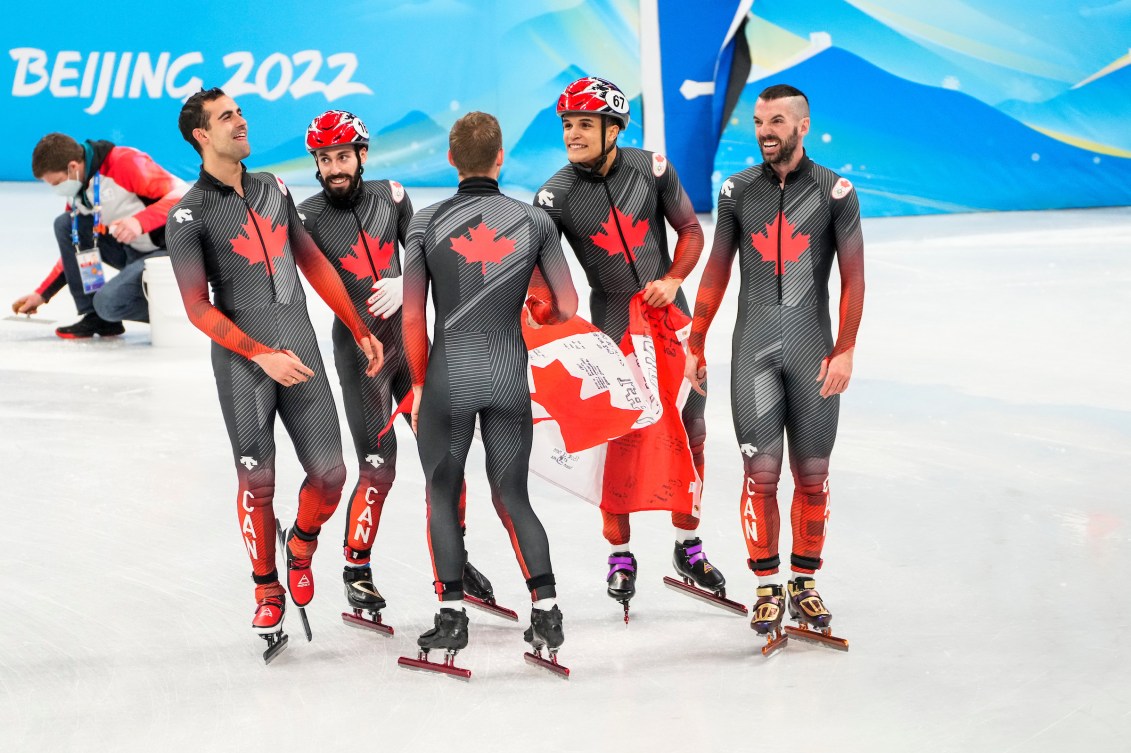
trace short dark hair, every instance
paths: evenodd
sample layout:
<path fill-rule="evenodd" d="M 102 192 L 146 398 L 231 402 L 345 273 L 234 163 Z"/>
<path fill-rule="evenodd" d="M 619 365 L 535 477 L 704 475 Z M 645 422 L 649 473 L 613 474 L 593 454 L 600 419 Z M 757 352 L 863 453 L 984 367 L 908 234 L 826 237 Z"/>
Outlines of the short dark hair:
<path fill-rule="evenodd" d="M 197 128 L 208 129 L 208 117 L 204 109 L 204 105 L 225 95 L 224 91 L 216 86 L 208 90 L 202 89 L 189 97 L 181 108 L 178 121 L 179 129 L 183 138 L 200 154 L 202 154 L 201 147 L 193 135 L 193 130 Z"/>
<path fill-rule="evenodd" d="M 498 153 L 502 148 L 502 140 L 501 129 L 496 118 L 490 114 L 474 111 L 462 117 L 452 126 L 449 136 L 449 146 L 453 162 L 460 173 L 464 175 L 486 173 L 494 166 Z"/>
<path fill-rule="evenodd" d="M 802 97 L 808 106 L 809 102 L 807 96 L 800 90 L 792 86 L 785 84 L 776 84 L 766 88 L 759 94 L 758 98 L 767 101 L 778 99 L 794 97 Z"/>
<path fill-rule="evenodd" d="M 78 142 L 68 135 L 56 132 L 48 134 L 41 138 L 34 148 L 32 158 L 32 173 L 35 178 L 39 179 L 49 172 L 66 172 L 68 164 L 72 161 L 83 162 L 85 157 L 84 149 Z"/>
<path fill-rule="evenodd" d="M 809 117 L 809 101 L 806 95 L 800 90 L 792 86 L 785 84 L 777 84 L 765 88 L 759 95 L 758 99 L 765 101 L 780 99 L 799 97 L 804 101 L 804 105 L 800 113 L 801 117 Z"/>

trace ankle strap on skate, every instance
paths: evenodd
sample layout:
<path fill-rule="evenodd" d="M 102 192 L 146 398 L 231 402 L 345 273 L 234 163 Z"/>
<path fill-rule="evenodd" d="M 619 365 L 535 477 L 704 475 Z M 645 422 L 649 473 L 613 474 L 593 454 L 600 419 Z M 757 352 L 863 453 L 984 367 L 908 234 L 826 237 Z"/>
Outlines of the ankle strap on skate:
<path fill-rule="evenodd" d="M 633 556 L 619 556 L 613 555 L 608 558 L 608 562 L 610 569 L 606 577 L 608 578 L 618 571 L 625 571 L 631 573 L 635 573 L 635 562 Z"/>
<path fill-rule="evenodd" d="M 684 551 L 689 561 L 689 565 L 694 565 L 699 561 L 705 559 L 705 556 L 702 552 L 702 543 L 697 543 L 693 545 L 684 547 Z"/>
<path fill-rule="evenodd" d="M 448 594 L 458 594 L 458 598 L 462 598 L 463 594 L 463 587 L 462 580 L 454 581 L 435 581 L 434 586 L 436 594 L 441 597 L 442 601 L 451 600 L 443 597 Z"/>
<path fill-rule="evenodd" d="M 371 553 L 371 549 L 361 550 L 356 550 L 346 545 L 343 548 L 344 555 L 348 563 L 358 565 L 370 564 Z"/>
<path fill-rule="evenodd" d="M 258 585 L 268 585 L 279 582 L 279 578 L 277 569 L 271 569 L 273 570 L 265 575 L 257 575 L 253 573 L 252 578 L 254 583 Z"/>

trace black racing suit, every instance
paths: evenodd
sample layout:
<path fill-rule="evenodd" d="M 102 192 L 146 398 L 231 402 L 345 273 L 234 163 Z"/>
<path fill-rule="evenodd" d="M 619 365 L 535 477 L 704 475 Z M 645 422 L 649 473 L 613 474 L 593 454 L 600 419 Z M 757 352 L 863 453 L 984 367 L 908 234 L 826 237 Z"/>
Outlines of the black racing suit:
<path fill-rule="evenodd" d="M 300 491 L 295 533 L 305 543 L 295 556 L 310 556 L 316 546 L 316 536 L 337 507 L 345 477 L 337 415 L 295 263 L 339 316 L 348 322 L 356 340 L 369 336 L 336 275 L 303 228 L 285 184 L 269 173 L 243 173 L 243 196 L 202 170 L 198 181 L 170 212 L 166 240 L 180 291 L 191 321 L 213 339 L 212 360 L 221 407 L 229 435 L 239 483 L 237 502 L 240 529 L 253 567 L 254 580 L 261 586 L 276 584 L 274 495 L 275 477 L 274 421 L 277 413 L 291 438 L 306 475 Z M 288 387 L 275 382 L 251 358 L 277 350 L 289 350 L 316 373 L 307 381 Z"/>
<path fill-rule="evenodd" d="M 663 155 L 628 147 L 619 147 L 608 173 L 603 177 L 571 164 L 560 169 L 537 193 L 534 202 L 549 214 L 560 232 L 564 233 L 586 273 L 591 289 L 590 301 L 592 322 L 619 344 L 628 325 L 629 300 L 649 282 L 666 277 L 684 279 L 695 266 L 703 246 L 703 235 L 694 211 L 675 170 Z M 706 433 L 704 420 L 705 398 L 693 391 L 688 397 L 682 415 L 699 478 L 704 478 L 703 445 Z M 605 537 L 615 545 L 629 541 L 629 515 L 603 512 Z M 698 517 L 673 512 L 672 520 L 677 529 L 694 530 L 698 525 Z M 665 221 L 675 229 L 678 235 L 674 262 L 669 255 Z M 691 314 L 682 290 L 676 294 L 675 303 L 684 313 Z"/>
<path fill-rule="evenodd" d="M 369 361 L 354 342 L 351 331 L 336 317 L 332 332 L 335 362 L 343 394 L 343 403 L 358 462 L 359 478 L 350 500 L 345 523 L 344 549 L 347 560 L 354 564 L 368 564 L 384 503 L 396 476 L 397 446 L 395 431 L 382 432 L 389 423 L 394 407 L 411 391 L 411 378 L 402 345 L 402 319 L 400 309 L 384 320 L 369 313 L 367 301 L 377 280 L 402 276 L 402 270 L 396 246 L 404 244 L 413 212 L 411 201 L 402 186 L 394 181 L 362 181 L 346 199 L 331 198 L 324 190 L 305 200 L 297 209 L 307 230 L 342 280 L 357 314 L 384 345 L 385 365 L 374 379 L 364 375 Z"/>
<path fill-rule="evenodd" d="M 725 293 L 736 251 L 740 270 L 739 312 L 733 336 L 731 374 L 734 425 L 745 471 L 740 511 L 752 569 L 761 576 L 776 573 L 780 564 L 778 550 L 779 516 L 776 495 L 784 454 L 784 436 L 788 434 L 790 465 L 796 482 L 791 515 L 793 535 L 792 570 L 810 573 L 821 567 L 829 498 L 828 469 L 838 423 L 839 395 L 821 397 L 822 382 L 816 381 L 823 361 L 853 348 L 862 313 L 864 286 L 863 248 L 857 195 L 849 181 L 805 157 L 783 184 L 768 164 L 751 167 L 726 179 L 719 194 L 717 228 L 698 294 L 690 349 L 702 359 L 706 333 Z M 835 344 L 831 333 L 828 282 L 835 257 L 841 274 L 840 324 Z"/>
<path fill-rule="evenodd" d="M 530 505 L 527 486 L 532 423 L 526 352 L 520 318 L 532 274 L 536 265 L 549 285 L 551 302 L 544 323 L 569 318 L 576 311 L 576 295 L 556 230 L 544 213 L 500 194 L 496 181 L 486 178 L 463 179 L 456 196 L 418 212 L 412 223 L 405 252 L 404 341 L 414 385 L 423 385 L 418 428 L 418 447 L 424 471 L 428 504 L 428 534 L 437 592 L 444 601 L 462 598 L 462 572 L 466 557 L 457 510 L 467 454 L 478 415 L 486 456 L 487 472 L 496 511 L 507 530 L 533 600 L 556 595 L 546 532 Z M 428 350 L 425 314 L 429 283 L 436 315 L 433 346 Z"/>

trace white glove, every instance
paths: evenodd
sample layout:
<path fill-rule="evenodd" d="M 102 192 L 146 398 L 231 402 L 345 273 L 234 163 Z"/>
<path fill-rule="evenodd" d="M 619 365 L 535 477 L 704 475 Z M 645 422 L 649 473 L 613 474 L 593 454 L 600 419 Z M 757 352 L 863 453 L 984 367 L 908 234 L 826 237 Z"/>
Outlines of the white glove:
<path fill-rule="evenodd" d="M 373 288 L 376 292 L 367 300 L 368 308 L 372 315 L 385 319 L 392 315 L 401 307 L 403 299 L 403 279 L 399 277 L 386 277 L 374 283 Z"/>

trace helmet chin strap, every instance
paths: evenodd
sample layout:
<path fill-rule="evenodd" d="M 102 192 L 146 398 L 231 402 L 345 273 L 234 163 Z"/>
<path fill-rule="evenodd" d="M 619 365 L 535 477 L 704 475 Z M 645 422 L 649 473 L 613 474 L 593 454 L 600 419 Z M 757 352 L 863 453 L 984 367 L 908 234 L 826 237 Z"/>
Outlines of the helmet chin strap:
<path fill-rule="evenodd" d="M 595 177 L 602 177 L 599 172 L 606 161 L 609 153 L 613 147 L 615 143 L 611 144 L 607 142 L 607 115 L 601 114 L 601 137 L 603 149 L 600 155 L 591 164 L 579 163 L 575 163 L 575 168 L 580 170 Z"/>

